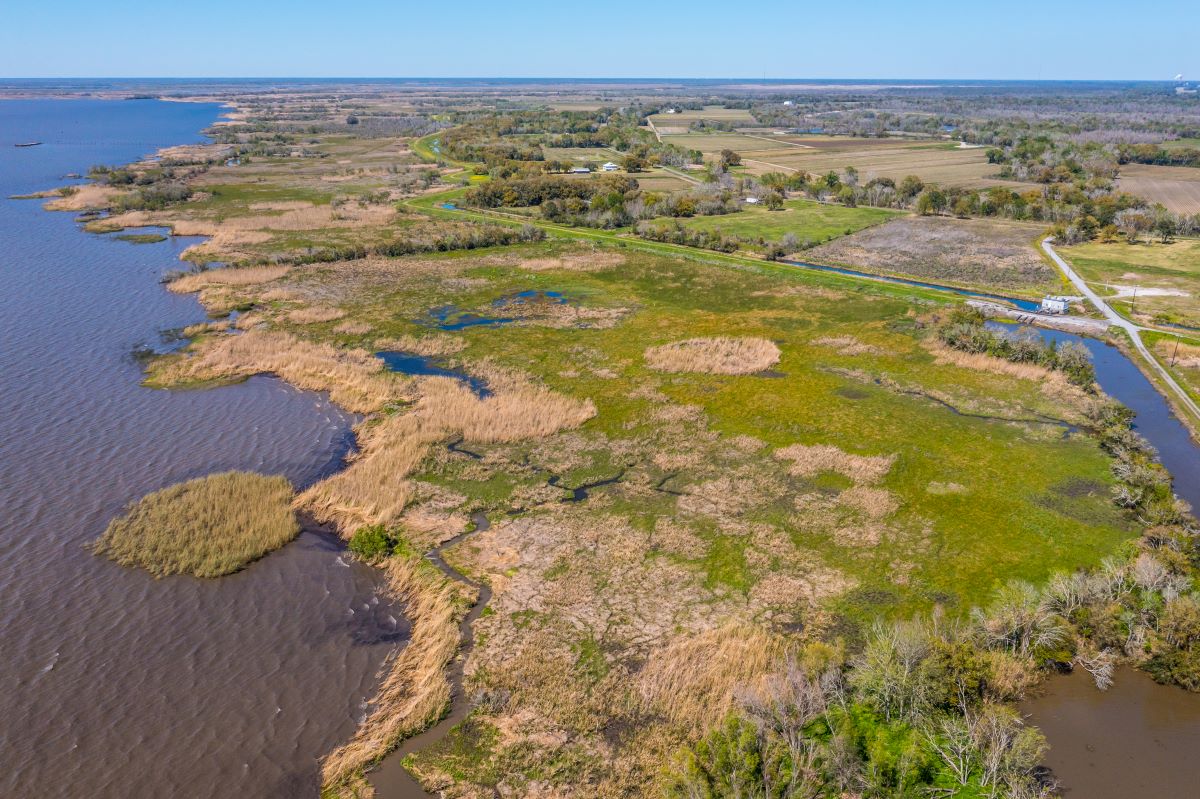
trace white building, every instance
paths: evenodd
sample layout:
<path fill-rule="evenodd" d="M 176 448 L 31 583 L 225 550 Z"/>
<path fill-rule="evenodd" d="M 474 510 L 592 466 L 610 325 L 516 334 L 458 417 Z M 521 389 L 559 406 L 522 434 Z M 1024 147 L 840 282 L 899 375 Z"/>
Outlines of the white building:
<path fill-rule="evenodd" d="M 610 162 L 606 162 L 602 167 L 603 171 L 610 172 L 616 171 L 620 168 L 616 163 Z"/>
<path fill-rule="evenodd" d="M 742 200 L 748 204 L 757 204 L 761 201 L 756 197 L 747 197 Z"/>
<path fill-rule="evenodd" d="M 573 174 L 589 174 L 591 171 L 589 167 L 583 166 L 572 167 L 571 172 Z"/>
<path fill-rule="evenodd" d="M 1039 313 L 1058 314 L 1064 314 L 1069 312 L 1070 308 L 1070 303 L 1077 298 L 1068 296 L 1050 295 L 1043 298 L 1039 308 Z"/>

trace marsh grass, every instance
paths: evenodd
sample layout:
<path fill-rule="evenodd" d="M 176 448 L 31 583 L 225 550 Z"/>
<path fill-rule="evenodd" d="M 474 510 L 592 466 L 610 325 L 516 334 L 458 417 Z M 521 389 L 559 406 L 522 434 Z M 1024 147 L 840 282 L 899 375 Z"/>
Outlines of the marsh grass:
<path fill-rule="evenodd" d="M 183 275 L 167 284 L 171 291 L 179 293 L 191 293 L 206 288 L 218 286 L 234 287 L 256 285 L 274 281 L 288 274 L 291 268 L 287 266 L 258 266 L 254 267 L 213 269 Z"/>
<path fill-rule="evenodd" d="M 654 652 L 637 677 L 637 692 L 644 712 L 665 717 L 675 724 L 690 732 L 704 731 L 720 721 L 734 707 L 735 691 L 760 682 L 778 666 L 787 647 L 782 637 L 755 626 L 733 623 L 688 637 L 681 637 L 667 646 Z"/>
<path fill-rule="evenodd" d="M 388 558 L 382 562 L 388 589 L 396 599 L 405 602 L 405 614 L 412 627 L 411 639 L 400 652 L 371 703 L 372 710 L 359 725 L 353 738 L 326 756 L 321 764 L 324 795 L 343 796 L 360 794 L 342 788 L 358 781 L 361 770 L 392 749 L 402 739 L 432 724 L 441 716 L 451 699 L 451 688 L 445 670 L 458 651 L 459 641 L 458 622 L 474 598 L 466 595 L 465 586 L 447 580 L 416 556 Z"/>
<path fill-rule="evenodd" d="M 160 359 L 152 366 L 146 382 L 153 387 L 168 387 L 236 381 L 258 374 L 272 373 L 301 389 L 327 391 L 333 401 L 350 411 L 364 413 L 377 410 L 390 402 L 404 398 L 410 385 L 405 379 L 386 370 L 382 361 L 365 350 L 340 348 L 329 344 L 308 342 L 284 332 L 253 329 L 236 336 L 227 336 L 205 341 L 197 352 Z"/>
<path fill-rule="evenodd" d="M 388 339 L 378 340 L 374 343 L 378 349 L 401 351 L 427 357 L 444 357 L 459 353 L 467 347 L 467 341 L 460 337 L 443 334 L 432 334 L 421 336 L 405 335 Z"/>
<path fill-rule="evenodd" d="M 291 509 L 293 488 L 285 477 L 230 471 L 185 482 L 151 493 L 131 505 L 123 516 L 111 521 L 103 535 L 94 544 L 92 550 L 121 564 L 140 567 L 159 577 L 174 574 L 188 574 L 198 577 L 217 577 L 234 572 L 295 538 L 300 528 Z"/>
<path fill-rule="evenodd" d="M 360 432 L 361 452 L 347 469 L 310 488 L 298 500 L 321 520 L 335 524 L 345 535 L 364 524 L 390 524 L 396 521 L 415 493 L 410 478 L 433 443 L 457 436 L 470 443 L 502 443 L 542 437 L 580 425 L 595 415 L 597 409 L 590 401 L 574 399 L 531 383 L 512 372 L 493 369 L 486 371 L 494 393 L 482 399 L 455 379 L 439 377 L 422 378 L 419 383 L 420 398 L 411 412 L 390 416 Z"/>
<path fill-rule="evenodd" d="M 778 362 L 781 354 L 779 348 L 771 341 L 760 338 L 713 337 L 709 338 L 695 338 L 649 348 L 644 352 L 647 365 L 656 370 L 670 372 L 693 372 L 732 375 L 745 375 L 763 371 Z"/>
<path fill-rule="evenodd" d="M 307 306 L 290 311 L 287 315 L 288 320 L 297 324 L 312 324 L 323 323 L 338 320 L 345 316 L 345 312 L 336 308 L 320 306 Z"/>
<path fill-rule="evenodd" d="M 879 482 L 890 470 L 897 456 L 893 455 L 867 456 L 850 454 L 832 445 L 808 445 L 794 444 L 774 451 L 775 457 L 792 462 L 789 470 L 794 476 L 813 477 L 825 472 L 832 472 L 840 474 L 859 484 L 873 484 Z"/>

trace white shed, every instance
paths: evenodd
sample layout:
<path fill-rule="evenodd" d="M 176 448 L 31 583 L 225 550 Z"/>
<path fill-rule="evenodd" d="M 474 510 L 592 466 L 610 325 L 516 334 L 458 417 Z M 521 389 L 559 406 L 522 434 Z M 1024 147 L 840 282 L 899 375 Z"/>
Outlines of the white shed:
<path fill-rule="evenodd" d="M 1070 311 L 1070 303 L 1073 298 L 1064 296 L 1051 295 L 1043 298 L 1040 304 L 1039 312 L 1051 314 L 1064 314 Z"/>

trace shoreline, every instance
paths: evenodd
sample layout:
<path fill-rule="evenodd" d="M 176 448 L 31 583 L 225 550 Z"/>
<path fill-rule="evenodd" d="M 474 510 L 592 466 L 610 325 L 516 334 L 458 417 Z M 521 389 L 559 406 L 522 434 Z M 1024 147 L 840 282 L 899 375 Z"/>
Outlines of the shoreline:
<path fill-rule="evenodd" d="M 323 759 L 326 767 L 334 771 L 326 789 L 341 793 L 344 788 L 354 793 L 370 780 L 364 769 L 394 760 L 398 763 L 410 750 L 403 742 L 419 741 L 422 735 L 451 726 L 461 705 L 455 699 L 455 669 L 459 679 L 457 690 L 461 692 L 461 658 L 455 666 L 449 666 L 459 654 L 466 652 L 463 628 L 479 616 L 487 602 L 481 592 L 463 616 L 466 597 L 460 589 L 446 584 L 445 579 L 470 582 L 459 572 L 438 567 L 440 578 L 426 567 L 425 560 L 431 553 L 440 558 L 441 552 L 479 529 L 448 540 L 424 555 L 390 558 L 384 569 L 390 585 L 405 602 L 405 613 L 414 627 L 409 643 L 394 656 L 392 667 L 377 695 L 380 714 L 373 713 L 359 727 L 353 738 Z M 457 643 L 451 646 L 449 635 L 452 630 L 458 630 Z M 397 712 L 387 713 L 386 705 L 400 705 Z M 433 715 L 440 701 L 439 715 Z M 345 540 L 347 530 L 338 537 Z M 411 735 L 422 728 L 426 732 Z M 356 431 L 356 441 L 363 441 Z"/>
<path fill-rule="evenodd" d="M 457 647 L 447 653 L 444 646 L 446 605 L 445 586 L 429 578 L 419 567 L 409 564 L 404 568 L 376 568 L 388 589 L 404 609 L 404 616 L 411 626 L 410 637 L 385 661 L 379 687 L 368 700 L 368 706 L 387 706 L 387 690 L 394 690 L 413 668 L 409 661 L 416 660 L 424 666 L 418 671 L 443 673 L 458 651 Z M 361 740 L 373 715 L 369 716 L 357 725 L 353 737 L 321 756 L 323 773 L 330 761 L 352 747 L 365 750 L 356 756 L 356 773 L 341 775 L 340 783 L 327 785 L 323 774 L 322 791 L 347 787 L 353 789 L 353 782 L 361 777 L 362 767 L 381 759 L 397 746 L 398 740 Z M 408 707 L 389 721 L 394 725 L 409 725 L 413 729 L 400 732 L 401 741 L 429 727 L 445 712 L 437 703 L 443 691 L 436 679 L 427 680 L 408 699 Z M 347 550 L 347 537 L 338 532 L 337 525 L 322 521 L 311 510 L 294 502 L 301 531 L 312 533 Z M 54 207 L 56 201 L 69 199 L 70 195 L 59 194 L 59 189 L 48 189 L 26 197 L 44 200 L 43 209 L 50 212 L 77 212 L 85 209 L 64 203 Z M 350 465 L 359 445 L 358 424 L 350 428 L 354 440 L 350 455 L 342 458 L 340 466 L 304 490 L 310 489 L 345 471 Z M 155 150 L 135 163 L 155 158 L 179 145 L 172 145 Z M 312 391 L 276 374 L 257 373 L 277 378 L 301 391 Z M 91 235 L 104 235 L 81 226 L 77 231 Z M 197 297 L 197 306 L 206 313 L 203 323 L 212 319 Z M 73 186 L 100 186 L 93 181 L 87 180 Z M 160 282 L 160 291 L 169 291 L 167 284 Z M 336 402 L 345 413 L 355 412 Z M 174 237 L 174 227 L 166 225 Z M 178 257 L 183 261 L 186 251 Z"/>

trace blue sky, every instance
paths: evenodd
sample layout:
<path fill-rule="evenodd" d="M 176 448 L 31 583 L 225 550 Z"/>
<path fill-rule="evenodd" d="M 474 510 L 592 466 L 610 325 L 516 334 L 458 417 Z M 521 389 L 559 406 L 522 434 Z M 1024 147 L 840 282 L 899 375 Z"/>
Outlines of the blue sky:
<path fill-rule="evenodd" d="M 361 76 L 871 78 L 1169 79 L 1177 73 L 1200 79 L 1200 47 L 1194 37 L 1199 13 L 1192 2 L 1117 3 L 1111 0 L 1017 0 L 1004 4 L 872 0 L 820 2 L 762 0 L 752 3 L 658 0 L 575 3 L 565 0 L 513 3 L 470 0 L 412 3 L 376 0 L 314 3 L 307 0 L 210 0 L 204 3 L 134 0 L 13 0 L 6 2 L 0 25 L 0 77 Z"/>

